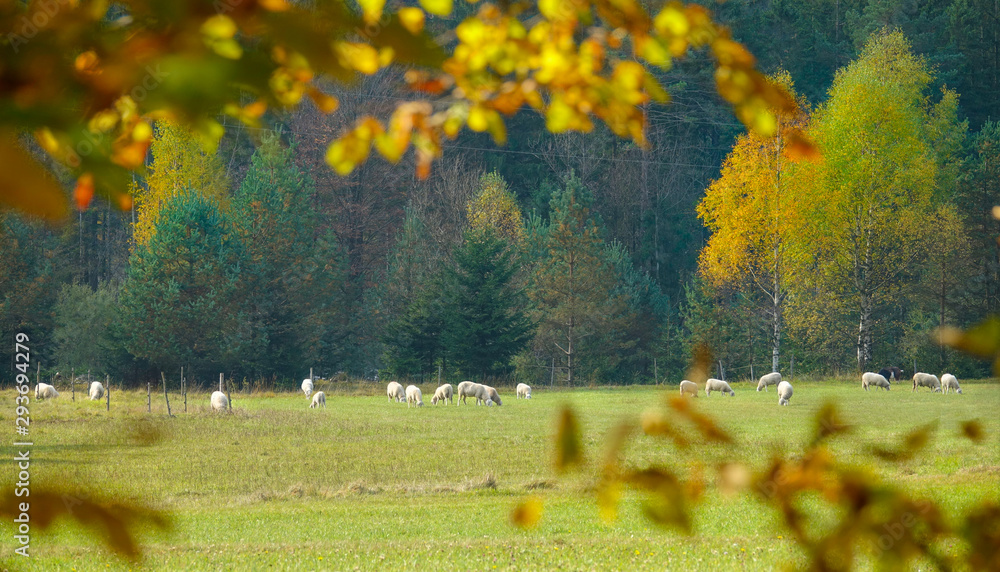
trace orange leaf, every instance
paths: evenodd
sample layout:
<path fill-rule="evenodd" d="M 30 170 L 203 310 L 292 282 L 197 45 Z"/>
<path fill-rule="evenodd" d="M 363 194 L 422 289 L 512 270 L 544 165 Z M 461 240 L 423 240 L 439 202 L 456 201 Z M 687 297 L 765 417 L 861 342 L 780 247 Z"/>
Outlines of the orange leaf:
<path fill-rule="evenodd" d="M 67 211 L 64 192 L 57 183 L 40 164 L 35 161 L 16 141 L 13 137 L 6 137 L 0 134 L 0 202 L 27 214 L 41 217 L 49 221 L 57 221 L 66 217 Z"/>
<path fill-rule="evenodd" d="M 89 207 L 94 195 L 94 181 L 93 176 L 89 173 L 85 173 L 77 179 L 77 183 L 74 190 L 74 199 L 79 210 L 85 210 Z"/>

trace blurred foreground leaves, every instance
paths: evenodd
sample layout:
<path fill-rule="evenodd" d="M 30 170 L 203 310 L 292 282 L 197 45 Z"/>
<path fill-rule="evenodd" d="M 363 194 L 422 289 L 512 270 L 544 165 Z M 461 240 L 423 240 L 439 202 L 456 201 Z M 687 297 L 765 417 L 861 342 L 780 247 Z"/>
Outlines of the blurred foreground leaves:
<path fill-rule="evenodd" d="M 710 417 L 696 410 L 693 400 L 673 394 L 659 407 L 646 411 L 639 421 L 623 423 L 612 430 L 594 489 L 601 518 L 614 520 L 623 491 L 629 488 L 644 493 L 643 512 L 652 522 L 690 535 L 693 531 L 692 509 L 701 501 L 708 482 L 705 473 L 714 471 L 716 488 L 726 496 L 747 492 L 776 512 L 783 527 L 808 556 L 807 570 L 844 571 L 857 568 L 865 556 L 884 569 L 902 569 L 927 561 L 938 569 L 1000 570 L 1000 507 L 989 501 L 973 508 L 966 514 L 946 514 L 942 507 L 930 500 L 915 496 L 865 470 L 838 460 L 827 443 L 851 430 L 834 403 L 824 403 L 816 414 L 814 435 L 798 454 L 778 454 L 756 470 L 742 458 L 742 445 Z M 663 462 L 635 468 L 621 463 L 621 452 L 633 434 L 668 440 L 675 450 Z M 921 454 L 937 429 L 936 422 L 914 428 L 892 449 L 873 445 L 867 447 L 879 459 L 892 463 L 908 462 Z M 556 443 L 557 469 L 564 471 L 570 458 L 583 467 L 583 455 L 576 416 L 568 406 L 561 411 Z M 978 444 L 986 439 L 981 425 L 974 420 L 961 423 L 962 434 Z M 944 553 L 942 547 L 957 539 L 968 548 Z M 523 504 L 513 514 L 514 521 L 527 520 Z M 532 513 L 531 527 L 540 519 L 540 512 Z M 837 515 L 832 523 L 824 515 Z M 825 505 L 817 508 L 817 498 Z"/>
<path fill-rule="evenodd" d="M 236 1 L 178 0 L 169 2 L 140 0 L 59 2 L 0 0 L 0 141 L 0 168 L 0 181 L 0 204 L 54 221 L 68 213 L 63 189 L 56 177 L 42 177 L 40 153 L 29 155 L 9 141 L 26 134 L 62 168 L 56 170 L 78 181 L 73 193 L 78 208 L 85 209 L 96 194 L 124 209 L 132 208 L 128 190 L 133 171 L 143 171 L 156 120 L 171 120 L 193 131 L 206 152 L 215 148 L 224 133 L 221 115 L 258 128 L 269 110 L 295 108 L 309 100 L 325 113 L 336 112 L 340 101 L 323 90 L 398 65 L 414 100 L 400 102 L 388 119 L 364 117 L 327 148 L 327 163 L 340 174 L 349 173 L 369 156 L 372 147 L 388 161 L 397 162 L 412 148 L 418 177 L 427 177 L 432 161 L 442 154 L 443 140 L 455 138 L 463 129 L 490 133 L 498 145 L 507 140 L 505 117 L 530 108 L 544 115 L 550 132 L 591 131 L 595 120 L 604 122 L 614 133 L 645 147 L 646 104 L 668 101 L 669 95 L 651 71 L 668 69 L 695 48 L 710 53 L 718 91 L 746 126 L 765 136 L 775 133 L 777 113 L 795 107 L 788 93 L 755 70 L 756 60 L 703 6 L 670 1 L 653 13 L 637 0 L 552 0 L 479 3 L 475 13 L 463 19 L 440 20 L 434 34 L 424 28 L 428 16 L 451 17 L 452 0 L 424 0 L 417 6 L 388 9 L 384 0 L 334 0 L 304 4 L 277 0 Z M 799 156 L 808 157 L 813 145 L 798 134 Z"/>
<path fill-rule="evenodd" d="M 108 549 L 122 557 L 132 561 L 140 561 L 142 554 L 141 548 L 136 538 L 137 532 L 149 525 L 168 531 L 172 526 L 171 520 L 166 513 L 135 505 L 100 502 L 89 497 L 87 493 L 32 487 L 29 496 L 17 497 L 12 489 L 0 502 L 0 518 L 10 523 L 23 512 L 20 506 L 23 502 L 29 505 L 30 526 L 32 533 L 49 529 L 57 520 L 64 519 L 73 521 L 103 540 Z"/>

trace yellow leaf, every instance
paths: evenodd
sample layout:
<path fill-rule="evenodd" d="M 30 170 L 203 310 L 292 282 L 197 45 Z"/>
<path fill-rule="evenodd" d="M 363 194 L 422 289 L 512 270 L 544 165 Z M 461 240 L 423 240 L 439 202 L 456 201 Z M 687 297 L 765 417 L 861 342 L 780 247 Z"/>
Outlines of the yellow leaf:
<path fill-rule="evenodd" d="M 225 58 L 235 60 L 242 58 L 243 51 L 241 46 L 237 40 L 233 39 L 226 39 L 211 42 L 211 47 L 215 53 Z"/>
<path fill-rule="evenodd" d="M 561 97 L 554 96 L 546 112 L 546 126 L 549 131 L 553 133 L 561 133 L 566 131 L 572 126 L 577 114 L 575 110 L 564 101 Z"/>
<path fill-rule="evenodd" d="M 646 37 L 639 41 L 637 39 L 637 50 L 640 56 L 650 63 L 659 67 L 668 68 L 671 63 L 671 58 L 669 53 L 660 41 L 651 37 Z"/>
<path fill-rule="evenodd" d="M 193 135 L 195 136 L 205 153 L 210 154 L 214 153 L 225 131 L 223 126 L 213 119 L 202 119 L 195 123 L 192 130 Z"/>
<path fill-rule="evenodd" d="M 654 25 L 658 32 L 665 35 L 669 34 L 672 35 L 682 37 L 686 36 L 690 28 L 690 24 L 682 9 L 681 5 L 677 2 L 669 2 L 654 19 Z"/>
<path fill-rule="evenodd" d="M 368 23 L 377 23 L 382 16 L 385 3 L 385 0 L 358 0 L 358 3 L 362 9 L 364 20 Z"/>
<path fill-rule="evenodd" d="M 404 139 L 404 145 L 400 146 L 397 138 L 387 133 L 384 133 L 377 136 L 374 141 L 376 148 L 383 157 L 393 163 L 397 163 L 400 159 L 405 151 L 407 146 L 408 140 Z"/>
<path fill-rule="evenodd" d="M 556 440 L 556 469 L 560 472 L 564 472 L 574 466 L 582 464 L 583 456 L 579 425 L 571 408 L 564 406 L 559 415 Z"/>
<path fill-rule="evenodd" d="M 417 7 L 404 7 L 399 10 L 397 14 L 402 25 L 413 34 L 417 34 L 423 29 L 425 22 L 425 13 Z"/>
<path fill-rule="evenodd" d="M 289 10 L 291 6 L 286 0 L 258 0 L 259 5 L 266 10 L 274 12 L 281 12 Z"/>
<path fill-rule="evenodd" d="M 446 16 L 451 13 L 453 6 L 452 0 L 420 0 L 420 3 L 427 12 L 435 15 Z"/>
<path fill-rule="evenodd" d="M 596 493 L 601 518 L 606 522 L 614 522 L 617 518 L 617 512 L 618 504 L 622 495 L 622 483 L 616 478 L 612 479 L 610 478 L 602 481 L 597 487 Z"/>
<path fill-rule="evenodd" d="M 526 529 L 535 527 L 540 519 L 542 514 L 543 504 L 540 498 L 536 496 L 531 496 L 526 499 L 516 506 L 511 514 L 511 519 L 514 525 Z"/>
<path fill-rule="evenodd" d="M 0 203 L 16 209 L 26 214 L 41 217 L 49 221 L 58 221 L 65 218 L 68 211 L 64 192 L 60 186 L 13 138 L 0 134 L 0 180 Z"/>
<path fill-rule="evenodd" d="M 375 48 L 368 44 L 347 42 L 337 42 L 336 49 L 342 65 L 356 70 L 369 75 L 376 73 L 380 66 L 380 60 L 379 53 Z"/>
<path fill-rule="evenodd" d="M 202 34 L 209 38 L 219 40 L 229 39 L 233 38 L 238 30 L 236 23 L 230 18 L 223 14 L 218 14 L 207 19 L 201 27 Z"/>

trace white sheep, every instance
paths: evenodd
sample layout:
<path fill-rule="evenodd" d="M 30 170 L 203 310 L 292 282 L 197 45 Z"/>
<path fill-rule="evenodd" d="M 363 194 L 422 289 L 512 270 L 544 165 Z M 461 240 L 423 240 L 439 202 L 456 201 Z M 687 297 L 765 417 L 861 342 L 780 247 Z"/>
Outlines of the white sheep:
<path fill-rule="evenodd" d="M 913 386 L 912 391 L 916 391 L 917 387 L 926 387 L 930 388 L 935 392 L 941 392 L 941 384 L 939 380 L 935 375 L 922 372 L 916 372 L 913 377 Z"/>
<path fill-rule="evenodd" d="M 733 397 L 735 393 L 727 382 L 713 378 L 709 378 L 706 382 L 706 386 L 705 390 L 707 396 L 710 396 L 712 391 L 719 391 L 724 394 L 728 394 Z"/>
<path fill-rule="evenodd" d="M 868 391 L 870 387 L 880 387 L 888 391 L 890 390 L 890 383 L 883 375 L 872 372 L 865 372 L 862 377 L 862 388 L 866 391 Z"/>
<path fill-rule="evenodd" d="M 699 392 L 697 384 L 691 381 L 687 380 L 682 380 L 679 387 L 681 395 L 691 395 L 698 398 L 698 392 Z"/>
<path fill-rule="evenodd" d="M 387 391 L 388 401 L 392 401 L 394 398 L 396 402 L 401 402 L 405 400 L 405 394 L 403 386 L 397 382 L 393 381 L 387 385 Z"/>
<path fill-rule="evenodd" d="M 229 404 L 229 401 L 225 394 L 221 391 L 216 391 L 211 394 L 211 406 L 214 411 L 223 411 L 227 409 Z"/>
<path fill-rule="evenodd" d="M 481 395 L 477 395 L 477 398 L 482 399 L 485 405 L 490 406 L 494 405 L 502 406 L 502 401 L 496 389 L 490 386 L 481 385 L 484 391 Z"/>
<path fill-rule="evenodd" d="M 309 408 L 318 408 L 320 407 L 325 408 L 326 403 L 325 394 L 323 391 L 314 392 Z"/>
<path fill-rule="evenodd" d="M 97 400 L 101 399 L 104 395 L 105 389 L 101 383 L 97 381 L 95 381 L 90 384 L 89 392 L 89 396 L 90 400 Z"/>
<path fill-rule="evenodd" d="M 531 399 L 531 387 L 523 383 L 519 383 L 516 387 L 516 398 Z"/>
<path fill-rule="evenodd" d="M 475 386 L 480 385 L 470 381 L 463 381 L 458 384 L 457 389 L 457 393 L 459 400 L 458 404 L 467 403 L 465 398 L 469 396 L 476 397 L 477 396 L 474 390 Z M 477 399 L 477 405 L 478 403 L 478 397 Z"/>
<path fill-rule="evenodd" d="M 777 386 L 777 390 L 779 397 L 779 405 L 787 406 L 793 394 L 793 390 L 792 386 L 789 382 L 785 381 L 781 381 Z"/>
<path fill-rule="evenodd" d="M 449 401 L 454 405 L 453 392 L 453 388 L 451 384 L 443 384 L 436 389 L 433 397 L 432 398 L 432 404 L 436 405 L 439 401 L 447 405 Z"/>
<path fill-rule="evenodd" d="M 412 405 L 418 407 L 423 407 L 422 394 L 420 388 L 414 385 L 408 385 L 405 390 L 405 396 L 408 408 Z"/>
<path fill-rule="evenodd" d="M 302 381 L 301 388 L 307 398 L 312 394 L 314 388 L 314 384 L 311 378 L 307 378 Z"/>
<path fill-rule="evenodd" d="M 762 390 L 766 390 L 769 385 L 778 385 L 782 378 L 780 372 L 772 372 L 761 377 L 759 381 L 758 385 L 756 389 L 758 392 Z"/>
<path fill-rule="evenodd" d="M 959 385 L 957 378 L 952 374 L 946 373 L 941 376 L 941 383 L 944 393 L 948 393 L 950 389 L 953 390 L 958 394 L 963 394 L 962 390 Z"/>
<path fill-rule="evenodd" d="M 35 396 L 37 400 L 55 398 L 59 397 L 59 393 L 54 386 L 40 382 L 36 386 Z"/>

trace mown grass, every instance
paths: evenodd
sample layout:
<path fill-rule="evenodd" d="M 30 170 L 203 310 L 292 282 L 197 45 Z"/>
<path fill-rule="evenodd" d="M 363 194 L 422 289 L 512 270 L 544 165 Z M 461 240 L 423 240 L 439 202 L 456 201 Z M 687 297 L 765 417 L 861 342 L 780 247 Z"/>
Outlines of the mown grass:
<path fill-rule="evenodd" d="M 32 487 L 83 489 L 103 500 L 147 505 L 170 512 L 175 524 L 170 532 L 140 529 L 148 568 L 187 570 L 246 569 L 480 570 L 509 569 L 635 570 L 640 569 L 765 569 L 804 558 L 778 525 L 777 516 L 751 494 L 725 498 L 709 483 L 704 502 L 695 511 L 693 537 L 657 528 L 642 516 L 640 496 L 626 496 L 619 520 L 608 525 L 600 519 L 590 491 L 594 470 L 558 479 L 552 468 L 554 421 L 562 404 L 571 404 L 581 421 L 587 458 L 597 459 L 613 427 L 658 404 L 676 389 L 643 387 L 549 391 L 536 387 L 532 401 L 517 400 L 506 390 L 503 408 L 430 406 L 433 387 L 424 385 L 425 407 L 418 409 L 387 401 L 378 388 L 344 384 L 327 386 L 327 409 L 311 410 L 304 395 L 291 393 L 235 395 L 233 414 L 211 414 L 206 393 L 190 394 L 187 414 L 178 395 L 170 395 L 175 417 L 167 418 L 162 395 L 153 395 L 153 414 L 146 413 L 146 392 L 112 392 L 112 412 L 78 394 L 74 403 L 64 391 L 58 400 L 31 403 Z M 684 452 L 661 440 L 637 437 L 626 447 L 626 462 L 640 467 L 654 462 L 684 472 L 698 458 L 708 464 L 735 456 L 760 469 L 773 455 L 799 451 L 813 432 L 814 415 L 824 400 L 835 399 L 854 431 L 831 442 L 838 459 L 863 467 L 885 481 L 939 502 L 950 515 L 988 499 L 1000 500 L 1000 384 L 963 381 L 964 395 L 943 395 L 896 386 L 889 392 L 863 392 L 855 382 L 797 382 L 791 407 L 778 407 L 776 392 L 756 393 L 749 384 L 735 384 L 736 398 L 699 396 L 698 407 L 718 420 L 741 444 L 735 449 L 704 445 Z M 55 570 L 126 569 L 134 566 L 117 558 L 89 533 L 64 523 L 45 533 L 33 532 L 31 560 L 14 559 L 11 527 L 4 541 L 6 563 L 21 569 Z M 869 446 L 895 447 L 907 432 L 926 423 L 938 424 L 932 441 L 918 458 L 899 464 L 876 461 Z M 546 506 L 538 527 L 527 532 L 510 525 L 510 509 L 527 495 L 538 495 Z M 988 438 L 978 446 L 960 435 L 959 423 L 978 418 Z M 0 392 L 0 424 L 13 430 L 13 391 Z M 13 448 L 3 447 L 5 482 L 14 481 Z"/>

